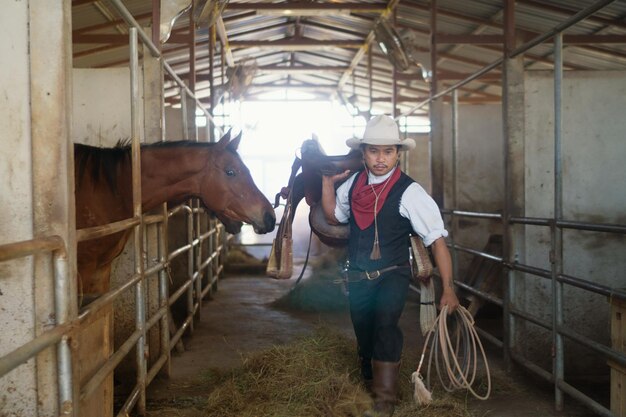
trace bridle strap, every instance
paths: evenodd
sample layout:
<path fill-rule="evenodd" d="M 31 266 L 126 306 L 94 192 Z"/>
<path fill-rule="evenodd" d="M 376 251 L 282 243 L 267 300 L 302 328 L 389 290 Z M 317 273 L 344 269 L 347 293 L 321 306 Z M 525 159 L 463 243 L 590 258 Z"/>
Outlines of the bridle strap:
<path fill-rule="evenodd" d="M 298 171 L 302 165 L 302 160 L 296 156 L 292 164 L 290 177 L 287 184 L 288 194 L 285 198 L 289 199 L 291 196 L 291 190 L 296 176 Z M 274 204 L 274 208 L 277 208 L 279 205 L 280 198 L 283 194 L 282 191 L 276 194 Z"/>

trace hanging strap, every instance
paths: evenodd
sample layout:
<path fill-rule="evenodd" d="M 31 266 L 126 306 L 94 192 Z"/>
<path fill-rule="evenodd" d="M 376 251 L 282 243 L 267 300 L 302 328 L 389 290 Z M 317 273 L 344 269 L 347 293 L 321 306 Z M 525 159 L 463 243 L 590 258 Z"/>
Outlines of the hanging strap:
<path fill-rule="evenodd" d="M 287 186 L 285 187 L 287 190 L 287 196 L 284 196 L 284 191 L 283 193 L 284 187 L 281 192 L 277 193 L 275 197 L 274 208 L 277 208 L 279 204 L 280 198 L 282 196 L 287 199 L 289 199 L 294 181 L 298 171 L 302 165 L 302 160 L 296 156 L 292 165 L 290 177 Z"/>

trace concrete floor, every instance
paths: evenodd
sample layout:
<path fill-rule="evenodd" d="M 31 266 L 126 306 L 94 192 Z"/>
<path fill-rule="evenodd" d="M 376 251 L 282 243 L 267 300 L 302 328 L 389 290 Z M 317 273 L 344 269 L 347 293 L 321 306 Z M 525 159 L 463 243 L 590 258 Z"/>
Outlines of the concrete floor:
<path fill-rule="evenodd" d="M 243 355 L 289 342 L 296 336 L 309 333 L 320 322 L 333 326 L 353 338 L 348 312 L 322 313 L 308 313 L 300 311 L 287 311 L 275 308 L 270 304 L 285 294 L 294 285 L 295 279 L 280 281 L 258 276 L 226 277 L 219 282 L 219 289 L 212 300 L 205 302 L 201 312 L 201 320 L 196 322 L 193 337 L 185 339 L 185 354 L 173 356 L 171 379 L 159 377 L 148 387 L 148 417 L 199 417 L 203 415 L 198 409 L 181 409 L 180 405 L 166 406 L 173 398 L 206 399 L 206 388 L 196 382 L 203 371 L 212 368 L 228 369 L 240 365 Z M 488 401 L 473 402 L 469 409 L 477 416 L 528 417 L 557 416 L 579 417 L 594 415 L 568 397 L 566 410 L 560 414 L 554 411 L 552 390 L 527 377 L 518 374 L 510 380 L 512 384 L 519 384 L 521 389 L 499 394 L 496 388 Z M 405 337 L 405 349 L 421 349 L 422 337 L 419 331 L 418 311 L 419 307 L 417 294 L 409 298 L 401 323 Z M 501 362 L 495 350 L 489 359 L 490 367 L 503 375 Z"/>

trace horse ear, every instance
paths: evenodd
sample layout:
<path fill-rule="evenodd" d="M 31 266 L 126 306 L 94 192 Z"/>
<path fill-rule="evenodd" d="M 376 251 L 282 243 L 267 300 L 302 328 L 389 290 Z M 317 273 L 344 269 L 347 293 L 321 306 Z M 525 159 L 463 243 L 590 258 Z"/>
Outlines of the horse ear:
<path fill-rule="evenodd" d="M 240 133 L 233 139 L 232 139 L 228 145 L 228 149 L 232 151 L 232 152 L 236 152 L 240 142 L 242 134 L 241 130 Z"/>
<path fill-rule="evenodd" d="M 231 128 L 219 139 L 217 146 L 221 149 L 227 148 L 226 147 L 230 141 Z"/>

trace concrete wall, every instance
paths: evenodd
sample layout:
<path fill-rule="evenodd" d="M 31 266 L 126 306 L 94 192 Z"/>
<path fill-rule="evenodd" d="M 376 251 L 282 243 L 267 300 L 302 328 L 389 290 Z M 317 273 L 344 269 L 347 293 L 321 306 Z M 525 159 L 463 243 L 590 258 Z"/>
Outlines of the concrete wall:
<path fill-rule="evenodd" d="M 457 162 L 457 203 L 455 209 L 479 212 L 501 212 L 503 205 L 504 170 L 502 156 L 502 112 L 500 104 L 471 105 L 462 104 L 458 106 L 458 132 L 456 158 Z M 501 221 L 466 218 L 459 218 L 455 242 L 460 245 L 483 250 L 491 234 L 501 234 Z M 452 129 L 451 105 L 445 105 L 443 115 L 444 155 L 444 196 L 445 208 L 452 208 L 453 198 Z M 473 256 L 459 251 L 458 257 L 459 265 L 459 279 L 466 281 L 465 271 Z M 452 225 L 448 222 L 448 230 L 452 232 Z"/>
<path fill-rule="evenodd" d="M 431 191 L 430 155 L 430 146 L 428 134 L 412 134 L 408 136 L 415 140 L 416 144 L 416 148 L 406 153 L 406 165 L 403 166 L 406 173 L 423 187 L 427 192 Z"/>
<path fill-rule="evenodd" d="M 0 116 L 0 176 L 1 180 L 0 195 L 0 244 L 59 235 L 65 244 L 68 274 L 61 277 L 72 289 L 74 280 L 75 253 L 73 249 L 73 176 L 69 170 L 72 165 L 69 138 L 69 103 L 71 50 L 70 45 L 70 2 L 51 4 L 46 1 L 32 0 L 4 3 L 0 17 L 0 65 L 4 69 L 0 81 L 0 102 L 5 110 Z M 54 326 L 54 280 L 50 252 L 0 263 L 0 327 L 3 333 L 0 339 L 0 355 L 5 355 Z M 0 379 L 0 416 L 58 416 L 58 404 L 55 348 L 48 348 Z M 71 300 L 68 307 L 70 317 L 76 310 Z"/>
<path fill-rule="evenodd" d="M 184 138 L 182 119 L 182 112 L 180 108 L 173 108 L 169 106 L 165 108 L 165 130 L 166 134 L 165 136 L 168 141 L 172 141 L 183 140 Z M 198 127 L 196 128 L 198 140 L 203 142 L 208 141 L 208 136 L 207 127 Z M 188 139 L 193 140 L 193 137 Z"/>
<path fill-rule="evenodd" d="M 562 147 L 563 181 L 563 215 L 566 220 L 589 222 L 626 224 L 626 191 L 624 187 L 626 176 L 626 151 L 624 110 L 626 106 L 626 72 L 583 72 L 565 71 L 563 87 L 563 132 Z M 531 71 L 526 75 L 526 126 L 526 212 L 527 216 L 553 217 L 554 164 L 553 77 L 551 72 Z M 565 231 L 563 235 L 564 257 L 564 273 L 612 287 L 625 287 L 624 272 L 626 265 L 626 237 L 607 233 Z M 563 305 L 565 325 L 593 339 L 609 345 L 609 305 L 606 299 L 565 285 Z M 551 290 L 549 280 L 528 277 L 525 291 L 517 300 L 529 311 L 546 320 L 551 320 L 550 300 Z M 574 347 L 566 340 L 566 373 L 583 374 L 606 373 L 607 369 L 605 363 L 587 350 Z M 534 266 L 549 269 L 550 234 L 546 228 L 528 227 L 526 231 L 527 262 Z M 530 356 L 549 364 L 550 340 L 545 338 L 545 333 L 534 326 L 528 326 L 530 343 L 522 345 Z M 541 343 L 533 336 L 544 336 Z"/>
<path fill-rule="evenodd" d="M 183 140 L 182 113 L 181 108 L 173 108 L 169 106 L 165 108 L 165 137 L 169 140 L 173 141 L 178 140 Z"/>
<path fill-rule="evenodd" d="M 0 64 L 6 76 L 0 77 L 0 102 L 6 111 L 0 112 L 0 129 L 3 133 L 0 142 L 0 175 L 2 185 L 0 195 L 0 208 L 4 214 L 0 218 L 0 244 L 33 238 L 32 207 L 33 206 L 30 114 L 29 97 L 29 66 L 30 58 L 28 50 L 29 33 L 28 28 L 28 2 L 10 2 L 4 5 L 0 18 Z M 0 338 L 0 355 L 6 354 L 32 339 L 34 335 L 34 314 L 33 263 L 31 257 L 0 263 L 0 326 L 4 335 Z M 9 417 L 27 415 L 36 416 L 36 385 L 34 359 L 0 379 L 0 415 Z"/>

